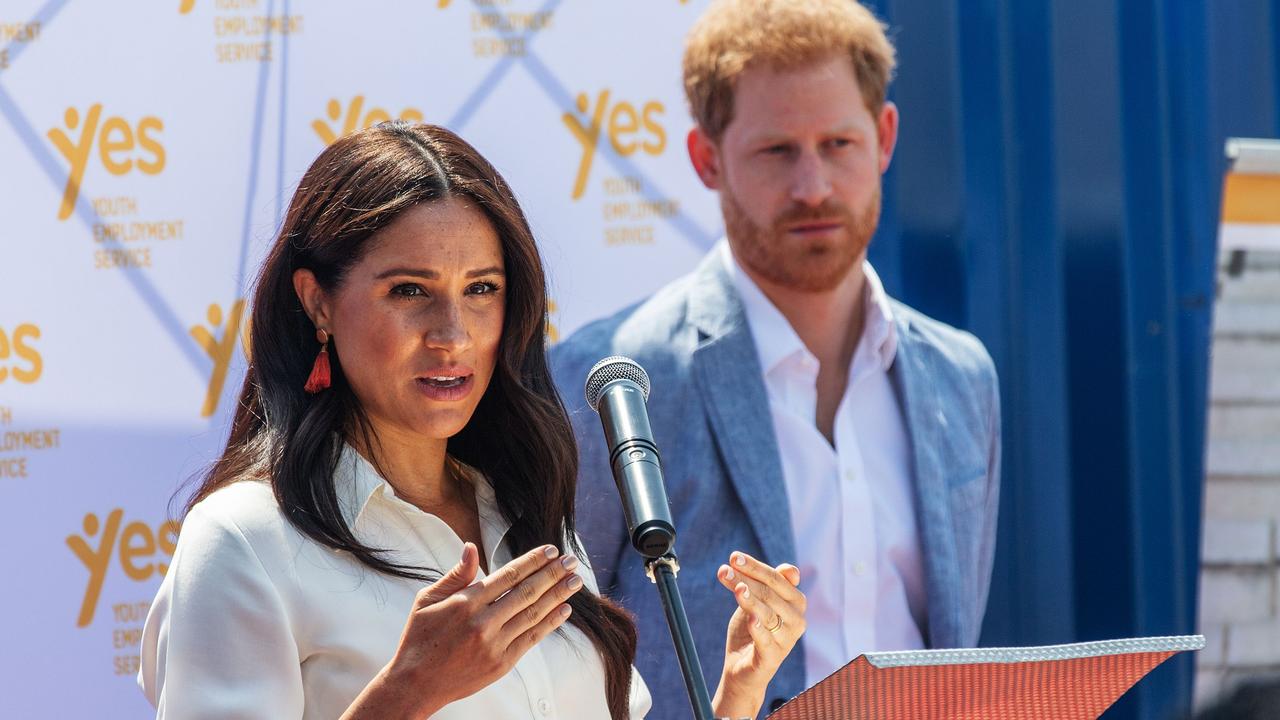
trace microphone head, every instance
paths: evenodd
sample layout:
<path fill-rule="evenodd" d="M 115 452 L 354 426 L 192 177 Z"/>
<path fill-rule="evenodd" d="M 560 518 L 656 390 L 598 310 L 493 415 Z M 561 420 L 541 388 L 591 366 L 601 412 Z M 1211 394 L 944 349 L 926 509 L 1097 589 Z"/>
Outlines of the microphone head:
<path fill-rule="evenodd" d="M 589 406 L 597 411 L 602 389 L 608 384 L 619 379 L 627 379 L 639 386 L 646 401 L 650 390 L 650 384 L 648 376 L 644 369 L 634 361 L 624 356 L 611 356 L 598 361 L 589 371 L 585 385 L 585 396 Z"/>

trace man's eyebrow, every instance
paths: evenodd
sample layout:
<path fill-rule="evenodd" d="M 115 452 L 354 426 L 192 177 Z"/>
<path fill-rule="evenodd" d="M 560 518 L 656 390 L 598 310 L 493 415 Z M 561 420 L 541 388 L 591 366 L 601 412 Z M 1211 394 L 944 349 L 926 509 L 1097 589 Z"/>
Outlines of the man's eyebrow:
<path fill-rule="evenodd" d="M 749 142 L 761 144 L 766 143 L 784 143 L 793 142 L 795 138 L 793 134 L 783 131 L 764 131 L 748 138 Z M 867 129 L 855 123 L 847 123 L 827 128 L 818 133 L 821 135 L 865 133 Z"/>

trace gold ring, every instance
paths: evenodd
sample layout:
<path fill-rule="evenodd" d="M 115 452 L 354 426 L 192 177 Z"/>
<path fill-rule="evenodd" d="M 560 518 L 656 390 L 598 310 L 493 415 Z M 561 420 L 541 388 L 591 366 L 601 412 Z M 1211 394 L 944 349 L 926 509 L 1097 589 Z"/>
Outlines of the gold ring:
<path fill-rule="evenodd" d="M 764 629 L 771 633 L 775 633 L 781 628 L 783 624 L 783 620 L 781 615 L 775 615 L 776 622 L 769 626 L 765 626 Z"/>

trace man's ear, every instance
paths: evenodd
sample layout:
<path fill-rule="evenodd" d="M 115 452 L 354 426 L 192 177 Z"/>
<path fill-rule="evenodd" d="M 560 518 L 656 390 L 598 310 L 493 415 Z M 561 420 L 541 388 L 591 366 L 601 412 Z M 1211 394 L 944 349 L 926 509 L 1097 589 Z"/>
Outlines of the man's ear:
<path fill-rule="evenodd" d="M 893 102 L 886 101 L 881 109 L 877 121 L 878 141 L 880 152 L 880 171 L 882 175 L 889 168 L 897 140 L 899 124 L 899 111 Z"/>
<path fill-rule="evenodd" d="M 718 147 L 700 127 L 696 126 L 687 134 L 687 148 L 691 162 L 699 178 L 707 188 L 714 190 L 720 190 L 722 181 L 721 166 Z"/>
<path fill-rule="evenodd" d="M 311 269 L 301 268 L 294 272 L 292 279 L 295 292 L 308 316 L 317 329 L 323 329 L 333 335 L 331 310 L 327 296 Z"/>

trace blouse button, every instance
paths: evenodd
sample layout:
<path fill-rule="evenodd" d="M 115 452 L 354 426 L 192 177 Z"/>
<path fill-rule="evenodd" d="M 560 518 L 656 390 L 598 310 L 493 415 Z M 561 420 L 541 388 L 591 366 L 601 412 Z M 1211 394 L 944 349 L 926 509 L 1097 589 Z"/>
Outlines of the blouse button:
<path fill-rule="evenodd" d="M 551 706 L 548 700 L 543 698 L 538 701 L 538 708 L 540 712 L 544 715 L 550 715 L 551 711 Z"/>

